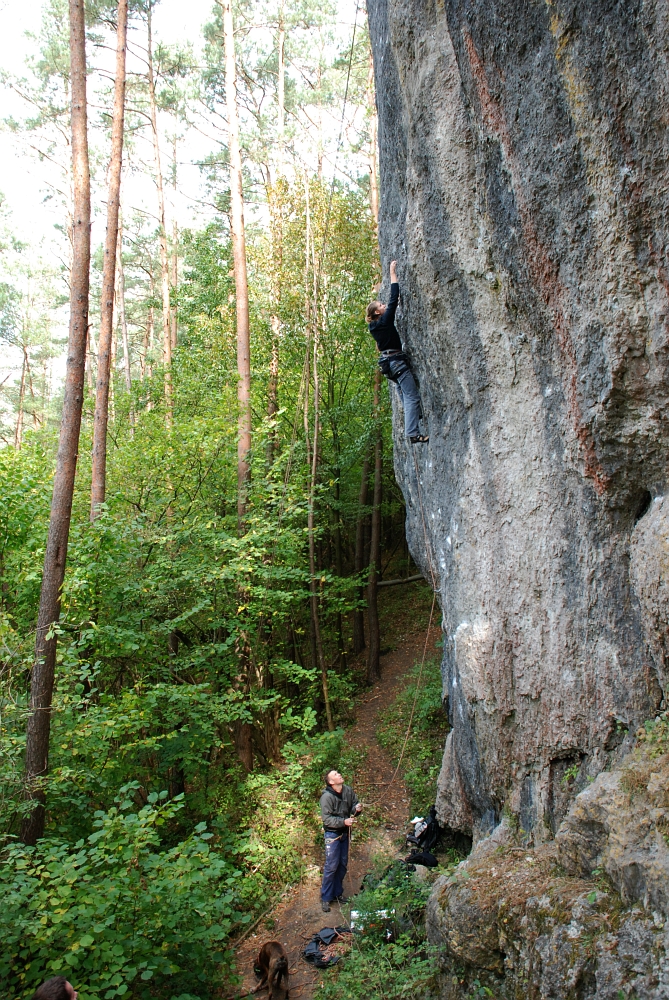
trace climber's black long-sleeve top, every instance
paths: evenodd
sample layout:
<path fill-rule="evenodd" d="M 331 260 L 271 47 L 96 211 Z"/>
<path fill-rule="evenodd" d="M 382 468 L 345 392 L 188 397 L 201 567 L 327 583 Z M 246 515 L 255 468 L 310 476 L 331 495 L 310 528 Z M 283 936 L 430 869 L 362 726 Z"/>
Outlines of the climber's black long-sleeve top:
<path fill-rule="evenodd" d="M 381 317 L 373 323 L 369 324 L 369 331 L 376 341 L 379 351 L 394 350 L 402 350 L 402 344 L 394 323 L 395 315 L 399 299 L 399 283 L 391 283 L 390 297 L 385 311 Z"/>

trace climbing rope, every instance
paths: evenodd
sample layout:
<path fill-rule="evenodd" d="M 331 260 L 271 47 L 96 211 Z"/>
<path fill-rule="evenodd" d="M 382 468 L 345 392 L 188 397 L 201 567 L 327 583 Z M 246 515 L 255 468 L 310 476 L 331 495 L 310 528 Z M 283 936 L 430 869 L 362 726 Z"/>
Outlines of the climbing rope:
<path fill-rule="evenodd" d="M 431 558 L 424 509 L 421 496 L 419 476 L 415 450 L 413 450 L 413 458 L 416 475 L 417 491 L 422 522 L 426 554 L 432 582 L 433 598 L 420 667 L 410 716 L 400 756 L 394 773 L 388 784 L 392 784 L 395 780 L 399 771 L 406 749 L 411 731 L 425 663 L 437 594 L 436 580 Z"/>

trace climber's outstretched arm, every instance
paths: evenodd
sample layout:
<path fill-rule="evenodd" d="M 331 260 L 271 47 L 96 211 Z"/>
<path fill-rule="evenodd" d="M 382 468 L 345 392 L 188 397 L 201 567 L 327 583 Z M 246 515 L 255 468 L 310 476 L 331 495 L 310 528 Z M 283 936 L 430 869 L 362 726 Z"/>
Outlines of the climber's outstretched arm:
<path fill-rule="evenodd" d="M 391 284 L 389 300 L 383 318 L 384 324 L 388 327 L 393 327 L 394 323 L 395 315 L 399 300 L 399 286 L 397 276 L 396 261 L 393 260 L 390 264 L 390 278 Z"/>

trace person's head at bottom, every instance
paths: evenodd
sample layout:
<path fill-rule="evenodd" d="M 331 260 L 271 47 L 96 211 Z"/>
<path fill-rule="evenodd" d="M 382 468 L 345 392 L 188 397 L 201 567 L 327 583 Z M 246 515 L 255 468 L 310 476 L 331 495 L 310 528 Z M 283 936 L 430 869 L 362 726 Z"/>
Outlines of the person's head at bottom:
<path fill-rule="evenodd" d="M 45 981 L 32 996 L 31 1000 L 77 1000 L 77 993 L 69 982 L 62 976 L 58 976 Z"/>
<path fill-rule="evenodd" d="M 338 792 L 341 792 L 344 784 L 344 779 L 340 772 L 334 769 L 325 772 L 325 779 L 326 785 L 333 788 Z"/>

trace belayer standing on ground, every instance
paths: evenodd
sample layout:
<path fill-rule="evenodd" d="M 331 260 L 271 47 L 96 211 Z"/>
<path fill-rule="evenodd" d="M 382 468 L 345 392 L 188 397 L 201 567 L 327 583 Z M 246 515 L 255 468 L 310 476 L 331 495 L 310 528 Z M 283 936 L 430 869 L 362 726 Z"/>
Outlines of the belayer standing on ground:
<path fill-rule="evenodd" d="M 366 317 L 370 333 L 375 339 L 380 354 L 378 363 L 381 371 L 388 379 L 396 383 L 403 400 L 405 425 L 405 432 L 412 444 L 427 443 L 430 438 L 420 433 L 419 423 L 422 412 L 420 397 L 408 358 L 404 352 L 394 320 L 399 298 L 399 285 L 397 280 L 396 261 L 390 263 L 390 278 L 391 282 L 390 297 L 387 305 L 378 300 L 372 302 L 367 306 Z"/>
<path fill-rule="evenodd" d="M 321 903 L 323 912 L 330 912 L 330 902 L 345 902 L 343 882 L 347 871 L 351 828 L 355 822 L 355 816 L 363 809 L 351 787 L 344 784 L 342 775 L 337 770 L 329 770 L 325 776 L 326 787 L 321 796 L 320 805 L 325 837 L 325 861 L 321 891 Z"/>

